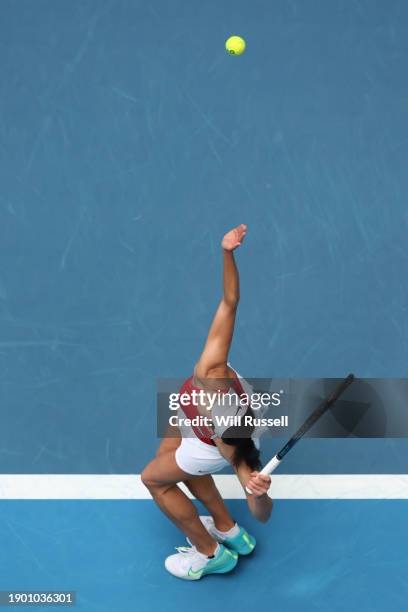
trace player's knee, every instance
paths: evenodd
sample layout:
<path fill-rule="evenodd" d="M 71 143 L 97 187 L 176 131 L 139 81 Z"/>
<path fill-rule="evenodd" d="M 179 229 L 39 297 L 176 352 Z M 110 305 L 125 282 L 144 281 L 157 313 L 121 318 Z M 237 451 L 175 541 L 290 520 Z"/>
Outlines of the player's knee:
<path fill-rule="evenodd" d="M 150 490 L 154 488 L 157 484 L 157 482 L 155 479 L 154 474 L 154 470 L 152 469 L 150 463 L 149 465 L 145 467 L 141 474 L 141 480 L 144 485 Z"/>

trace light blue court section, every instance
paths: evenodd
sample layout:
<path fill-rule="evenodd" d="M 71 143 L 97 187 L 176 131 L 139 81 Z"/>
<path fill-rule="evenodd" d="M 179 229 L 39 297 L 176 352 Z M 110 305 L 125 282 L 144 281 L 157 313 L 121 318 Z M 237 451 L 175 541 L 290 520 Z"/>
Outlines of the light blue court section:
<path fill-rule="evenodd" d="M 1 589 L 75 589 L 78 597 L 77 609 L 89 612 L 177 611 L 190 607 L 197 612 L 204 612 L 213 607 L 221 609 L 278 609 L 286 612 L 363 610 L 368 612 L 405 611 L 407 598 L 406 555 L 408 536 L 406 525 L 407 502 L 301 501 L 281 501 L 275 504 L 273 522 L 264 527 L 252 521 L 241 502 L 229 502 L 233 515 L 257 537 L 258 545 L 252 557 L 241 559 L 234 573 L 224 576 L 210 576 L 193 583 L 183 582 L 167 574 L 163 566 L 164 556 L 173 552 L 173 545 L 185 545 L 176 528 L 166 523 L 150 501 L 130 502 L 3 502 L 0 507 L 1 537 L 0 561 L 1 567 Z"/>

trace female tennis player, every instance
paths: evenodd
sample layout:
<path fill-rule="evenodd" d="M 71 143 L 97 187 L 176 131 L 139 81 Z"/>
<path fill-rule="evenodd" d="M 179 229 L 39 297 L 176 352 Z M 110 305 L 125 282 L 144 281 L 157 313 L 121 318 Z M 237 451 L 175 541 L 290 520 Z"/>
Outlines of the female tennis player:
<path fill-rule="evenodd" d="M 174 576 L 188 580 L 196 580 L 207 574 L 229 572 L 236 566 L 239 554 L 246 555 L 252 552 L 256 543 L 254 537 L 236 523 L 228 511 L 211 475 L 228 465 L 232 466 L 245 492 L 250 511 L 260 522 L 266 522 L 271 515 L 272 501 L 268 494 L 271 478 L 260 474 L 259 444 L 252 438 L 254 431 L 246 429 L 245 435 L 237 434 L 236 428 L 217 429 L 211 419 L 206 426 L 193 427 L 182 425 L 162 440 L 156 456 L 144 469 L 141 477 L 158 506 L 181 530 L 186 536 L 190 546 L 177 548 L 177 553 L 166 558 L 165 567 Z M 248 227 L 242 224 L 227 233 L 221 243 L 223 255 L 223 295 L 211 325 L 203 351 L 190 378 L 184 382 L 180 392 L 192 397 L 192 392 L 203 390 L 212 393 L 236 393 L 239 398 L 248 385 L 227 362 L 231 344 L 239 299 L 239 276 L 234 258 L 233 251 L 242 244 Z M 193 495 L 208 509 L 210 516 L 200 517 L 193 503 L 177 485 L 180 481 L 184 483 Z M 203 413 L 203 408 L 192 401 L 187 405 L 182 405 L 182 413 L 190 418 Z M 238 404 L 235 414 L 243 410 Z M 246 492 L 247 486 L 252 494 Z M 216 409 L 222 412 L 222 406 Z"/>

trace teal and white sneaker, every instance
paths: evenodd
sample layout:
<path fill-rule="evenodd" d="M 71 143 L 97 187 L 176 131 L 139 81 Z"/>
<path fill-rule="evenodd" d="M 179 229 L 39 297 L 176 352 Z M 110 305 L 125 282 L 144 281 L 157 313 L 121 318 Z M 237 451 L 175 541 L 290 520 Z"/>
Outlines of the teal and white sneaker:
<path fill-rule="evenodd" d="M 177 553 L 166 558 L 165 563 L 165 567 L 172 575 L 185 580 L 199 580 L 202 576 L 210 574 L 220 574 L 229 572 L 233 570 L 237 564 L 238 560 L 238 554 L 228 549 L 221 544 L 218 544 L 214 557 L 210 558 L 198 551 L 194 546 L 190 547 L 176 547 Z"/>
<path fill-rule="evenodd" d="M 233 532 L 238 531 L 232 537 L 224 534 L 215 528 L 214 519 L 210 516 L 200 516 L 201 521 L 209 533 L 215 540 L 229 549 L 236 552 L 240 555 L 250 555 L 256 546 L 256 539 L 251 535 L 242 527 L 237 524 Z M 188 539 L 186 540 L 190 543 Z"/>

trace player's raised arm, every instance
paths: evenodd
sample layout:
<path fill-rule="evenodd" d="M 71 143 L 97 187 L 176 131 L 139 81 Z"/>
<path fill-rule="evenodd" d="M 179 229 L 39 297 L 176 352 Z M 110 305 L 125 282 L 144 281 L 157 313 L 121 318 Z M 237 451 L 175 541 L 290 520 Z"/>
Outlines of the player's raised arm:
<path fill-rule="evenodd" d="M 233 253 L 235 249 L 241 245 L 247 230 L 247 225 L 242 224 L 227 233 L 224 237 L 221 244 L 223 253 L 223 295 L 211 325 L 203 351 L 195 369 L 196 376 L 201 379 L 211 376 L 226 377 L 228 355 L 232 340 L 235 320 L 240 295 L 239 290 L 239 276 Z"/>

